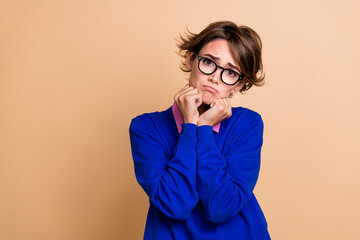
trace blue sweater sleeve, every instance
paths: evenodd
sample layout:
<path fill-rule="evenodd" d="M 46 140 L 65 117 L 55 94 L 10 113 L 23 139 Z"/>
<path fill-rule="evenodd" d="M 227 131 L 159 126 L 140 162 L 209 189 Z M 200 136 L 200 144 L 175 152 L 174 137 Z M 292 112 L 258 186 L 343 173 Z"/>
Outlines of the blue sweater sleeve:
<path fill-rule="evenodd" d="M 197 181 L 197 187 L 199 196 L 204 208 L 206 218 L 212 222 L 223 222 L 240 212 L 251 196 L 257 180 L 260 167 L 260 160 L 263 131 L 263 123 L 260 115 L 256 115 L 248 124 L 235 127 L 234 137 L 227 139 L 227 150 L 222 155 L 220 151 L 217 147 L 214 138 L 214 134 L 211 126 L 202 126 L 198 127 L 197 136 L 198 140 L 197 151 L 198 160 Z"/>
<path fill-rule="evenodd" d="M 173 156 L 167 156 L 162 146 L 152 130 L 143 118 L 137 117 L 132 120 L 130 127 L 130 136 L 133 159 L 134 161 L 135 173 L 137 180 L 149 197 L 150 201 L 164 214 L 170 218 L 178 220 L 184 220 L 190 217 L 192 211 L 199 199 L 196 189 L 196 132 L 197 126 L 193 124 L 183 124 L 181 133 L 174 151 Z"/>

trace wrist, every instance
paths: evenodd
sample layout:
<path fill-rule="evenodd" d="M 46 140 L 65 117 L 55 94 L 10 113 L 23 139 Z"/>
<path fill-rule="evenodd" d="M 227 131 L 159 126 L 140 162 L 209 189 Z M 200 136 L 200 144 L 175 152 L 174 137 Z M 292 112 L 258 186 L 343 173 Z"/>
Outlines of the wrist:
<path fill-rule="evenodd" d="M 184 118 L 184 122 L 183 120 L 184 123 L 189 123 L 197 125 L 198 119 L 193 118 L 187 119 L 189 118 Z"/>
<path fill-rule="evenodd" d="M 209 126 L 213 126 L 212 127 L 217 123 L 213 123 L 204 121 L 199 121 L 197 124 L 197 126 L 207 126 L 205 125 Z"/>

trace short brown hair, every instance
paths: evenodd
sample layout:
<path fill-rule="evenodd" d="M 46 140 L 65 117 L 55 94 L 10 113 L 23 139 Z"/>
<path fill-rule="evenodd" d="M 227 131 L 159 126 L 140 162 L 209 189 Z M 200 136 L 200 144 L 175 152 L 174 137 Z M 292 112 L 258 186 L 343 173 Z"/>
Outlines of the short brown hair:
<path fill-rule="evenodd" d="M 252 29 L 246 26 L 239 25 L 239 26 L 232 22 L 228 21 L 218 21 L 210 24 L 198 34 L 194 34 L 187 29 L 187 31 L 183 37 L 181 34 L 178 42 L 179 52 L 180 56 L 184 58 L 182 62 L 181 69 L 185 72 L 190 72 L 190 69 L 186 68 L 185 60 L 187 53 L 193 53 L 198 54 L 203 47 L 209 42 L 215 39 L 223 39 L 229 41 L 230 49 L 234 59 L 239 66 L 242 74 L 244 74 L 246 82 L 240 91 L 240 92 L 244 92 L 251 88 L 254 85 L 259 86 L 263 85 L 265 76 L 263 69 L 261 53 L 262 51 L 262 42 L 258 34 Z"/>

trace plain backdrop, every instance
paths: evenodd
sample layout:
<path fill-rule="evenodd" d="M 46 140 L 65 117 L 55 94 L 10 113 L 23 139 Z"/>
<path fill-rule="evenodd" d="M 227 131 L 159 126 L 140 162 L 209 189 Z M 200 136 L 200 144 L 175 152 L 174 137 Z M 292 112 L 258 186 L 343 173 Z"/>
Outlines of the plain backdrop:
<path fill-rule="evenodd" d="M 147 197 L 135 180 L 128 130 L 132 118 L 145 112 L 165 110 L 172 105 L 174 94 L 186 84 L 187 76 L 179 70 L 180 58 L 177 54 L 176 38 L 187 29 L 197 33 L 213 21 L 228 20 L 251 27 L 256 30 L 263 40 L 263 59 L 267 83 L 261 88 L 254 87 L 245 95 L 239 94 L 232 99 L 232 105 L 253 109 L 262 115 L 265 125 L 261 171 L 255 193 L 267 219 L 271 236 L 275 240 L 332 239 L 357 239 L 360 234 L 360 179 L 359 175 L 360 161 L 360 96 L 359 60 L 360 54 L 360 2 L 355 0 L 329 1 L 322 0 L 226 1 L 180 1 L 52 0 L 0 0 L 0 240 L 110 240 L 142 238 L 149 204 Z"/>

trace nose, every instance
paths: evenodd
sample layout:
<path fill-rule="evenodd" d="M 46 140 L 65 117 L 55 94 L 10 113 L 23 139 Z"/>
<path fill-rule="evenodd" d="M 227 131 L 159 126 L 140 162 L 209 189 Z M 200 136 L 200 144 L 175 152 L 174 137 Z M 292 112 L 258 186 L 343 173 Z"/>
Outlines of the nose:
<path fill-rule="evenodd" d="M 214 73 L 209 76 L 209 80 L 214 83 L 218 83 L 220 79 L 222 70 L 220 67 L 217 67 L 217 68 Z"/>

